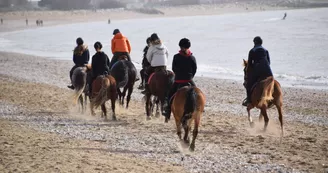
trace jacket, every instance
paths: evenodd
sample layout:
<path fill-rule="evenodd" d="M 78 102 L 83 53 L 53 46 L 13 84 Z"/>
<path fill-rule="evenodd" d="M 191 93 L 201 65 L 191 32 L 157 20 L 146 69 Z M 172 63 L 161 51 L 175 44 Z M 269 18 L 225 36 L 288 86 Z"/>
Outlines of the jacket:
<path fill-rule="evenodd" d="M 131 47 L 129 42 L 127 38 L 120 33 L 117 33 L 113 38 L 111 42 L 111 48 L 113 55 L 116 52 L 126 52 L 130 53 L 131 51 Z"/>
<path fill-rule="evenodd" d="M 172 64 L 172 69 L 175 74 L 175 82 L 184 81 L 192 80 L 196 73 L 197 69 L 197 65 L 195 57 L 194 57 L 190 51 L 186 54 L 186 53 L 180 51 L 178 54 L 174 55 L 173 61 Z"/>
<path fill-rule="evenodd" d="M 106 72 L 109 73 L 109 67 L 110 61 L 107 55 L 103 52 L 97 52 L 92 58 L 92 75 L 94 78 L 100 75 L 102 75 Z"/>
<path fill-rule="evenodd" d="M 168 56 L 168 51 L 166 47 L 161 42 L 160 44 L 152 45 L 149 48 L 146 56 L 148 61 L 152 67 L 163 66 L 167 66 Z"/>

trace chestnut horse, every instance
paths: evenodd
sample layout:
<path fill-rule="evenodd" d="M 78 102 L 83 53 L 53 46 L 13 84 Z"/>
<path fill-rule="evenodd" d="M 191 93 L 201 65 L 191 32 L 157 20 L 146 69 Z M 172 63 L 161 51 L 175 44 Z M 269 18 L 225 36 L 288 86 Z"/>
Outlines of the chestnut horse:
<path fill-rule="evenodd" d="M 105 116 L 105 120 L 107 120 L 107 110 L 105 104 L 106 101 L 111 100 L 112 114 L 113 112 L 112 119 L 116 121 L 115 108 L 115 102 L 117 98 L 117 93 L 116 82 L 114 78 L 110 75 L 100 75 L 102 76 L 98 76 L 93 82 L 92 85 L 91 104 L 91 113 L 94 117 L 95 113 L 93 108 L 95 108 L 101 106 L 102 111 L 102 115 L 101 117 Z"/>
<path fill-rule="evenodd" d="M 145 94 L 146 105 L 145 107 L 147 116 L 147 120 L 149 120 L 153 109 L 155 104 L 157 105 L 157 111 L 158 109 L 158 103 L 160 102 L 161 113 L 162 111 L 163 113 L 163 106 L 165 101 L 165 97 L 166 97 L 174 82 L 174 73 L 171 71 L 169 71 L 162 69 L 158 71 L 157 71 L 150 75 L 148 82 L 149 86 L 149 93 Z M 165 117 L 165 122 L 168 122 L 169 117 Z M 152 96 L 155 97 L 152 102 Z"/>
<path fill-rule="evenodd" d="M 86 109 L 88 92 L 88 80 L 91 76 L 91 64 L 90 66 L 89 64 L 84 67 L 80 67 L 76 68 L 73 72 L 72 79 L 72 84 L 74 87 L 74 97 L 73 95 L 74 104 L 77 104 L 78 100 L 79 100 L 81 106 L 82 112 L 83 113 L 84 113 Z M 82 93 L 84 93 L 84 101 L 83 103 L 83 98 Z"/>
<path fill-rule="evenodd" d="M 253 122 L 251 117 L 250 114 L 250 110 L 254 108 L 255 107 L 261 110 L 259 118 L 260 121 L 264 116 L 265 125 L 264 123 L 264 131 L 266 131 L 269 120 L 267 112 L 267 109 L 274 105 L 275 105 L 278 111 L 280 124 L 281 126 L 281 136 L 283 136 L 283 121 L 282 108 L 283 104 L 282 97 L 282 92 L 281 87 L 278 81 L 276 81 L 272 76 L 260 81 L 253 87 L 251 95 L 251 103 L 247 105 L 248 119 L 250 123 L 251 126 L 253 126 Z M 244 61 L 244 84 L 246 84 L 248 74 L 252 72 L 252 67 L 248 66 L 248 62 L 246 60 L 242 60 Z"/>
<path fill-rule="evenodd" d="M 114 77 L 117 83 L 117 91 L 119 98 L 119 102 L 123 107 L 124 103 L 124 98 L 126 94 L 126 91 L 128 91 L 127 97 L 126 108 L 128 108 L 131 97 L 133 90 L 134 85 L 137 78 L 137 71 L 133 63 L 129 61 L 127 61 L 127 56 L 125 55 L 121 55 L 116 63 L 112 66 L 110 74 Z M 120 88 L 123 88 L 123 92 L 121 92 Z"/>
<path fill-rule="evenodd" d="M 183 140 L 189 145 L 189 139 L 188 135 L 191 128 L 192 122 L 194 122 L 193 136 L 191 144 L 189 149 L 194 152 L 195 146 L 195 141 L 198 134 L 198 130 L 200 123 L 201 118 L 204 111 L 205 103 L 205 97 L 201 90 L 198 88 L 194 86 L 186 86 L 179 89 L 174 96 L 171 107 L 172 112 L 175 118 L 177 130 L 177 134 L 181 141 L 181 134 L 182 134 L 181 130 L 183 126 L 185 132 Z"/>

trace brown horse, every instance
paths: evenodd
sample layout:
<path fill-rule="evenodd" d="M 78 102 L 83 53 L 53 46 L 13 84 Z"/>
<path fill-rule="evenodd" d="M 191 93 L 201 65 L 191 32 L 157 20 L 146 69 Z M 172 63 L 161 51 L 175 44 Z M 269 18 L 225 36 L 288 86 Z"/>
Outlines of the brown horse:
<path fill-rule="evenodd" d="M 189 144 L 189 139 L 188 135 L 190 130 L 191 130 L 191 125 L 194 120 L 193 138 L 192 141 L 190 145 L 190 150 L 194 152 L 195 146 L 195 141 L 198 134 L 198 129 L 199 127 L 202 114 L 204 111 L 205 101 L 205 97 L 201 90 L 199 88 L 192 86 L 187 86 L 180 88 L 176 93 L 173 99 L 171 107 L 172 112 L 175 118 L 177 130 L 177 134 L 181 140 L 181 134 L 182 134 L 181 130 L 183 126 L 185 132 L 184 137 L 183 139 L 185 143 Z"/>
<path fill-rule="evenodd" d="M 174 73 L 170 71 L 167 71 L 163 69 L 155 72 L 151 74 L 148 82 L 149 86 L 149 90 L 150 92 L 145 94 L 146 105 L 145 107 L 148 121 L 150 119 L 151 111 L 152 111 L 155 104 L 158 106 L 159 101 L 160 103 L 161 112 L 163 112 L 163 107 L 165 100 L 165 98 L 170 89 L 174 82 Z M 168 122 L 168 117 L 166 117 L 164 122 Z M 152 102 L 152 96 L 155 97 Z"/>
<path fill-rule="evenodd" d="M 283 122 L 282 107 L 283 103 L 282 98 L 282 92 L 281 87 L 278 81 L 276 81 L 273 77 L 270 77 L 258 82 L 253 88 L 251 95 L 251 102 L 248 106 L 247 104 L 248 119 L 250 123 L 251 127 L 252 126 L 254 125 L 252 119 L 250 115 L 250 110 L 254 108 L 255 107 L 261 110 L 259 118 L 260 121 L 264 116 L 265 125 L 264 123 L 264 132 L 267 128 L 267 127 L 269 120 L 267 113 L 267 109 L 274 105 L 275 105 L 278 111 L 280 124 L 281 126 L 281 136 L 283 136 Z M 253 69 L 249 66 L 247 61 L 243 59 L 244 63 L 244 84 L 246 84 L 248 74 L 252 72 Z"/>
<path fill-rule="evenodd" d="M 104 116 L 107 121 L 107 110 L 105 104 L 106 101 L 111 100 L 111 104 L 112 110 L 113 115 L 112 116 L 113 120 L 116 120 L 115 109 L 115 102 L 117 98 L 117 93 L 116 82 L 114 78 L 110 75 L 102 76 L 98 76 L 93 82 L 92 85 L 91 104 L 91 114 L 95 116 L 94 108 L 101 106 L 102 112 L 102 117 Z"/>

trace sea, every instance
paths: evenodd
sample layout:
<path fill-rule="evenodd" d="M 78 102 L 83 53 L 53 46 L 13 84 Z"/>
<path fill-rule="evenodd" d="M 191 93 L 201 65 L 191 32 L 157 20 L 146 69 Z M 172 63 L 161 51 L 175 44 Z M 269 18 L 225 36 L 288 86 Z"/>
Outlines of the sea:
<path fill-rule="evenodd" d="M 260 35 L 263 40 L 263 46 L 269 51 L 271 60 L 271 67 L 275 77 L 283 86 L 292 87 L 328 90 L 328 8 L 318 8 L 316 9 L 308 9 L 252 12 L 233 14 L 202 16 L 174 17 L 125 20 L 112 19 L 110 24 L 104 21 L 70 24 L 46 27 L 48 21 L 44 21 L 45 27 L 0 33 L 0 51 L 7 51 L 34 55 L 64 60 L 71 60 L 76 38 L 81 36 L 89 47 L 91 56 L 95 53 L 93 45 L 96 41 L 102 42 L 104 52 L 112 56 L 110 45 L 113 30 L 117 28 L 129 39 L 132 47 L 131 57 L 136 67 L 141 69 L 142 51 L 146 44 L 146 38 L 153 33 L 157 33 L 169 50 L 169 69 L 170 69 L 173 57 L 179 50 L 178 41 L 185 37 L 191 40 L 191 50 L 196 58 L 198 67 L 196 76 L 243 81 L 243 59 L 247 59 L 249 50 L 253 47 L 253 38 Z M 285 11 L 288 18 L 282 20 Z"/>

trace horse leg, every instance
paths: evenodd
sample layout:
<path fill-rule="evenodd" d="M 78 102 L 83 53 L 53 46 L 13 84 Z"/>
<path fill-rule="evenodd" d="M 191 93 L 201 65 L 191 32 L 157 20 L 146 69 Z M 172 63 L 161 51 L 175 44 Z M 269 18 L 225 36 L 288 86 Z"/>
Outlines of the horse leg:
<path fill-rule="evenodd" d="M 281 105 L 278 105 L 276 106 L 278 111 L 280 124 L 281 126 L 281 138 L 283 135 L 283 120 L 282 109 Z"/>
<path fill-rule="evenodd" d="M 121 101 L 122 95 L 121 91 L 118 87 L 117 90 L 117 91 L 119 98 L 119 103 L 121 106 Z"/>
<path fill-rule="evenodd" d="M 183 138 L 181 138 L 182 130 L 182 125 L 180 120 L 176 119 L 176 122 L 177 134 L 180 140 Z"/>
<path fill-rule="evenodd" d="M 106 117 L 105 118 L 106 121 L 107 119 L 107 112 L 106 107 L 104 102 L 101 106 L 101 107 L 103 114 L 102 116 Z"/>
<path fill-rule="evenodd" d="M 189 142 L 189 136 L 188 138 L 190 128 L 187 124 L 185 128 L 184 126 L 185 135 L 184 136 L 184 142 L 188 144 L 189 144 L 190 140 Z"/>
<path fill-rule="evenodd" d="M 155 116 L 158 117 L 160 116 L 159 108 L 160 109 L 162 113 L 163 111 L 163 103 L 165 103 L 161 101 L 160 103 L 160 100 L 158 98 L 155 100 L 156 108 L 156 112 Z"/>
<path fill-rule="evenodd" d="M 93 108 L 94 108 L 93 102 L 92 104 L 91 102 L 90 107 L 91 115 L 93 116 L 97 115 L 96 114 Z"/>
<path fill-rule="evenodd" d="M 259 118 L 259 122 L 261 122 L 263 118 L 263 116 L 261 112 L 260 111 Z"/>
<path fill-rule="evenodd" d="M 83 115 L 84 113 L 84 106 L 82 93 L 79 97 L 80 104 L 81 106 L 81 111 Z"/>
<path fill-rule="evenodd" d="M 263 115 L 265 123 L 264 126 L 264 133 L 266 130 L 268 125 L 269 119 L 267 113 L 266 108 L 261 108 L 261 114 Z"/>
<path fill-rule="evenodd" d="M 131 95 L 133 91 L 133 85 L 130 85 L 128 89 L 127 99 L 126 108 L 128 108 L 129 103 L 131 99 Z"/>
<path fill-rule="evenodd" d="M 112 97 L 111 100 L 112 114 L 113 112 L 112 117 L 112 118 L 115 122 L 117 119 L 116 120 L 115 107 L 115 102 L 116 98 Z"/>
<path fill-rule="evenodd" d="M 248 108 L 247 106 L 248 118 L 249 122 L 251 127 L 253 128 L 254 127 L 254 123 L 250 114 L 250 110 L 253 109 L 249 106 Z"/>
<path fill-rule="evenodd" d="M 86 93 L 84 93 L 84 113 L 86 111 L 87 101 L 87 97 L 88 97 Z"/>
<path fill-rule="evenodd" d="M 129 87 L 125 86 L 122 93 L 122 99 L 121 104 L 124 108 L 124 99 L 126 95 L 126 92 L 128 88 Z"/>
<path fill-rule="evenodd" d="M 150 111 L 151 107 L 150 106 L 151 102 L 150 104 L 151 100 L 151 95 L 147 93 L 146 96 L 146 106 L 145 107 L 147 116 L 147 120 L 148 120 L 152 119 L 150 117 Z"/>

